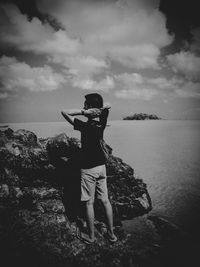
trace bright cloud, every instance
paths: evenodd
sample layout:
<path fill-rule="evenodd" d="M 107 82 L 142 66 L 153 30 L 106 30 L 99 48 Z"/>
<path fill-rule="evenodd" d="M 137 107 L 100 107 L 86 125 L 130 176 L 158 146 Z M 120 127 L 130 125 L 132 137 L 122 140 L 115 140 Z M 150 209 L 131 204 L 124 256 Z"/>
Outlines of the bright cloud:
<path fill-rule="evenodd" d="M 148 87 L 144 77 L 137 73 L 128 74 L 130 73 L 123 73 L 125 74 L 116 75 L 115 78 L 119 88 L 123 88 L 115 92 L 115 96 L 119 98 L 130 99 L 136 99 L 149 100 L 153 97 L 158 94 L 157 90 L 156 90 L 153 88 Z"/>
<path fill-rule="evenodd" d="M 125 66 L 130 67 L 134 67 L 140 69 L 150 68 L 159 69 L 159 66 L 157 60 L 160 54 L 160 52 L 159 48 L 154 45 L 150 44 L 144 44 L 144 45 L 126 46 L 118 46 L 112 47 L 114 48 L 110 50 L 109 54 L 113 60 L 118 61 Z"/>
<path fill-rule="evenodd" d="M 165 24 L 165 16 L 156 9 L 159 1 L 126 1 L 80 1 L 76 0 L 72 1 L 59 1 L 57 6 L 50 0 L 39 1 L 40 10 L 51 15 L 59 21 L 71 36 L 76 36 L 80 37 L 82 41 L 81 46 L 81 53 L 103 58 L 107 56 L 111 59 L 129 67 L 146 68 L 158 68 L 157 60 L 160 53 L 160 48 L 167 45 L 172 42 L 172 38 L 168 33 Z"/>
<path fill-rule="evenodd" d="M 94 90 L 102 91 L 107 92 L 115 87 L 114 79 L 112 77 L 108 76 L 106 76 L 106 78 L 101 80 L 98 82 L 95 81 L 90 79 L 83 80 L 74 79 L 73 82 L 73 86 L 81 88 L 81 89 Z"/>
<path fill-rule="evenodd" d="M 64 55 L 71 54 L 75 53 L 77 49 L 78 43 L 75 39 L 70 39 L 66 32 L 62 30 L 55 31 L 48 22 L 42 23 L 38 18 L 34 18 L 30 21 L 26 15 L 21 14 L 20 10 L 13 4 L 9 4 L 1 7 L 7 19 L 0 27 L 1 30 L 0 37 L 2 41 L 7 43 L 16 47 L 22 51 L 31 51 L 37 54 L 45 54 L 50 55 L 55 53 Z"/>
<path fill-rule="evenodd" d="M 63 27 L 58 30 L 52 27 L 50 21 L 42 22 L 37 18 L 28 19 L 15 5 L 5 5 L 2 7 L 4 14 L 3 22 L 0 27 L 0 38 L 2 42 L 13 46 L 19 50 L 24 51 L 28 51 L 47 56 L 49 62 L 59 64 L 70 79 L 74 85 L 85 88 L 88 83 L 88 90 L 93 85 L 100 90 L 113 87 L 112 82 L 107 78 L 111 60 L 115 61 L 127 67 L 134 67 L 139 69 L 150 68 L 159 69 L 158 59 L 160 55 L 160 49 L 172 42 L 173 38 L 168 32 L 166 28 L 166 20 L 164 16 L 158 9 L 159 0 L 129 0 L 119 1 L 109 0 L 105 1 L 101 0 L 96 1 L 86 0 L 82 1 L 78 0 L 61 0 L 57 1 L 47 0 L 37 1 L 40 11 L 47 14 L 49 18 L 57 21 Z M 98 82 L 94 80 L 94 74 L 102 73 L 104 77 L 102 81 Z"/>
<path fill-rule="evenodd" d="M 157 91 L 151 89 L 151 90 L 143 88 L 133 88 L 135 89 L 126 90 L 126 89 L 116 92 L 115 96 L 119 98 L 130 99 L 136 99 L 147 100 L 151 100 L 153 96 L 155 96 L 157 93 Z"/>
<path fill-rule="evenodd" d="M 53 56 L 53 58 L 50 58 L 49 61 L 59 64 L 60 64 L 65 67 L 64 71 L 68 74 L 74 75 L 74 78 L 83 79 L 90 78 L 93 74 L 97 74 L 101 72 L 105 69 L 105 71 L 108 67 L 107 63 L 105 61 L 96 59 L 96 58 L 90 56 L 86 57 L 75 56 L 71 57 L 64 57 L 64 58 L 60 56 Z"/>
<path fill-rule="evenodd" d="M 187 79 L 194 80 L 199 80 L 200 78 L 200 57 L 197 56 L 189 51 L 185 52 L 186 51 L 181 51 L 181 52 L 171 55 L 167 56 L 167 59 L 169 63 L 172 67 L 174 71 L 174 72 L 184 74 Z"/>
<path fill-rule="evenodd" d="M 35 91 L 33 92 L 42 91 L 50 91 L 58 89 L 64 82 L 66 82 L 62 75 L 54 72 L 49 66 L 39 67 L 31 67 L 27 64 L 23 62 L 18 62 L 16 58 L 4 56 L 0 58 L 0 75 L 2 90 L 5 92 L 0 94 L 2 99 L 2 96 L 6 97 L 8 92 L 16 91 L 24 88 L 30 91 Z"/>
<path fill-rule="evenodd" d="M 128 74 L 130 73 L 126 73 L 114 76 L 117 84 L 118 84 L 118 91 L 115 92 L 116 97 L 120 98 L 150 100 L 154 97 L 161 97 L 166 102 L 168 97 L 173 98 L 184 98 L 188 97 L 195 98 L 200 98 L 200 83 L 196 83 L 191 81 L 188 81 L 182 78 L 174 77 L 170 79 L 166 79 L 165 77 L 152 78 L 144 77 L 137 73 Z"/>

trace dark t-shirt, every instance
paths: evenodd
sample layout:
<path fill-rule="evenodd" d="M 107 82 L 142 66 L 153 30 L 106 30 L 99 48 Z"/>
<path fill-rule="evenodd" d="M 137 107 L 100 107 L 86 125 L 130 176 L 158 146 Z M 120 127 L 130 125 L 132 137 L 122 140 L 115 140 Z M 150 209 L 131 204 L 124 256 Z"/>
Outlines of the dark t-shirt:
<path fill-rule="evenodd" d="M 82 121 L 76 118 L 75 117 L 74 124 L 74 128 L 75 130 L 79 130 L 81 133 L 81 167 L 86 169 L 105 164 L 106 160 L 100 144 L 100 140 L 103 139 L 103 134 L 105 127 L 106 126 L 97 121 L 93 120 L 85 122 Z"/>

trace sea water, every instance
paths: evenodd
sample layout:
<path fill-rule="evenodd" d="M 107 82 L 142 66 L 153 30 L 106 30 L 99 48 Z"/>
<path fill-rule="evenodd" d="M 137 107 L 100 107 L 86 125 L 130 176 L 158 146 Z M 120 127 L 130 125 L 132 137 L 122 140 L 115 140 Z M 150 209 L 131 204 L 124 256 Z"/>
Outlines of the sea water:
<path fill-rule="evenodd" d="M 200 235 L 200 145 L 199 139 L 200 135 L 200 121 L 193 121 L 175 120 L 171 121 L 165 120 L 158 120 L 154 121 L 110 121 L 105 133 L 105 140 L 113 149 L 113 154 L 121 158 L 134 168 L 135 176 L 142 178 L 147 185 L 147 188 L 152 200 L 153 206 L 152 214 L 158 215 L 164 217 L 178 226 L 194 235 Z M 53 122 L 49 123 L 32 123 L 10 124 L 9 126 L 14 129 L 27 129 L 33 131 L 40 137 L 49 137 L 64 132 L 69 136 L 80 138 L 79 132 L 73 130 L 73 127 L 64 122 Z"/>

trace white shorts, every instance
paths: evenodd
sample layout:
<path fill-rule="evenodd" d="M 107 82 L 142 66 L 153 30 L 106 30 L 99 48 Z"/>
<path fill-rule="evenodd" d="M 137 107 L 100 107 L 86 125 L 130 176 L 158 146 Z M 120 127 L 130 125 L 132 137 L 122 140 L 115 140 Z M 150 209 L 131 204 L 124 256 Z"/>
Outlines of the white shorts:
<path fill-rule="evenodd" d="M 101 165 L 93 168 L 87 169 L 81 169 L 81 201 L 87 201 L 91 199 L 93 199 L 94 201 L 95 196 L 95 192 L 96 190 L 96 195 L 98 199 L 108 199 L 107 179 L 106 173 L 106 169 L 105 165 Z"/>

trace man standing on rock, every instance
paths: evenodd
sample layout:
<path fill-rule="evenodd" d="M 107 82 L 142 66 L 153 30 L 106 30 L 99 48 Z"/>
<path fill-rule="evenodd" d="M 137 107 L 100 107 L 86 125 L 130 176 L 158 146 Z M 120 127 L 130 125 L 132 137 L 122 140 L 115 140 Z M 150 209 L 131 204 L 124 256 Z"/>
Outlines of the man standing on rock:
<path fill-rule="evenodd" d="M 106 168 L 105 164 L 106 160 L 104 152 L 102 148 L 101 142 L 103 139 L 103 135 L 107 122 L 110 106 L 103 106 L 103 98 L 97 93 L 85 95 L 84 109 L 78 110 L 63 110 L 61 113 L 68 122 L 73 125 L 75 130 L 79 130 L 81 133 L 81 201 L 85 201 L 86 211 L 86 216 L 88 231 L 88 236 L 81 232 L 79 238 L 89 245 L 95 241 L 94 220 L 94 207 L 95 191 L 98 199 L 100 199 L 104 207 L 107 220 L 107 227 L 108 225 L 107 236 L 112 243 L 118 240 L 113 231 L 113 216 L 112 207 L 109 200 L 108 195 L 106 173 Z M 73 117 L 78 115 L 85 115 L 88 119 L 87 123 Z"/>

